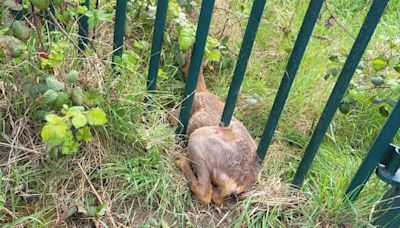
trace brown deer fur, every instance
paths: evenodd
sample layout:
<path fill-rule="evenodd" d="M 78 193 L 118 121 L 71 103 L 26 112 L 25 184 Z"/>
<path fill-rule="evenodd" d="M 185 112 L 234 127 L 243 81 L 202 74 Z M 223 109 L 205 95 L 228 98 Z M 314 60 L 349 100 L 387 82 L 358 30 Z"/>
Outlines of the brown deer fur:
<path fill-rule="evenodd" d="M 190 137 L 188 143 L 188 159 L 184 157 L 179 158 L 176 163 L 182 170 L 189 183 L 189 188 L 202 204 L 209 204 L 211 201 L 217 205 L 221 205 L 226 196 L 240 193 L 247 189 L 257 179 L 261 166 L 258 158 L 256 154 L 256 144 L 245 127 L 240 121 L 233 117 L 229 127 L 219 127 L 220 119 L 223 111 L 224 103 L 216 96 L 208 91 L 203 76 L 202 68 L 200 71 L 196 93 L 194 99 L 192 110 L 187 133 Z M 187 76 L 188 64 L 183 69 L 184 74 Z M 179 114 L 175 109 L 174 114 L 177 118 Z"/>

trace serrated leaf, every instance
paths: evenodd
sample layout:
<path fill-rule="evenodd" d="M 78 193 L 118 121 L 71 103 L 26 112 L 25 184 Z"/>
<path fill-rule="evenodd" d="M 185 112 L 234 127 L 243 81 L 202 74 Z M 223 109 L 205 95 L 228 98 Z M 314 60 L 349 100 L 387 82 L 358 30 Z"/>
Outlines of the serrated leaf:
<path fill-rule="evenodd" d="M 48 122 L 55 125 L 60 124 L 64 122 L 62 118 L 54 114 L 50 114 L 46 116 L 45 119 Z"/>
<path fill-rule="evenodd" d="M 64 104 L 66 104 L 70 96 L 69 94 L 64 92 L 60 92 L 57 97 L 55 101 L 54 100 L 54 104 L 57 108 L 61 108 Z"/>
<path fill-rule="evenodd" d="M 387 62 L 381 59 L 376 59 L 372 61 L 372 65 L 374 70 L 377 71 L 379 71 L 385 69 L 387 66 Z"/>
<path fill-rule="evenodd" d="M 60 138 L 64 138 L 66 136 L 67 132 L 67 131 L 69 128 L 69 126 L 64 122 L 56 125 L 53 125 L 54 129 L 54 132 L 56 136 Z"/>
<path fill-rule="evenodd" d="M 72 100 L 76 103 L 74 104 L 81 105 L 84 103 L 84 96 L 83 92 L 81 88 L 77 87 L 72 90 Z"/>
<path fill-rule="evenodd" d="M 46 125 L 42 128 L 41 132 L 41 136 L 42 140 L 46 142 L 47 141 L 51 140 L 50 139 L 53 135 L 53 127 L 50 125 Z"/>
<path fill-rule="evenodd" d="M 78 131 L 76 135 L 78 141 L 82 141 L 83 140 L 87 142 L 91 141 L 92 139 L 91 133 L 90 132 L 90 128 L 87 126 L 84 127 L 79 129 L 78 130 Z"/>
<path fill-rule="evenodd" d="M 400 61 L 399 57 L 391 57 L 388 62 L 388 67 L 396 67 L 400 62 Z"/>
<path fill-rule="evenodd" d="M 208 55 L 208 59 L 211 61 L 220 61 L 221 55 L 220 51 L 216 49 L 212 49 Z"/>
<path fill-rule="evenodd" d="M 180 37 L 179 41 L 179 45 L 181 50 L 184 51 L 188 50 L 195 42 L 195 38 L 190 36 L 182 36 L 184 37 Z"/>
<path fill-rule="evenodd" d="M 87 120 L 85 116 L 86 115 L 84 115 L 80 113 L 79 114 L 75 114 L 72 119 L 71 121 L 73 125 L 76 129 L 80 128 L 86 125 L 87 124 Z"/>
<path fill-rule="evenodd" d="M 51 104 L 52 103 L 57 99 L 58 95 L 59 94 L 55 91 L 51 89 L 48 90 L 43 94 L 41 100 L 42 98 L 43 103 L 47 104 Z"/>
<path fill-rule="evenodd" d="M 73 106 L 69 108 L 69 111 L 78 111 L 82 112 L 86 109 L 82 106 Z"/>
<path fill-rule="evenodd" d="M 87 114 L 86 113 L 87 119 L 89 124 L 92 125 L 96 126 L 103 125 L 106 123 L 107 123 L 107 119 L 106 115 L 102 109 L 98 108 L 91 108 Z"/>
<path fill-rule="evenodd" d="M 62 154 L 72 154 L 77 152 L 79 148 L 79 147 L 78 143 L 74 140 L 72 132 L 69 130 L 68 130 L 65 135 L 65 140 L 62 146 L 61 150 Z"/>
<path fill-rule="evenodd" d="M 67 74 L 65 75 L 64 79 L 65 83 L 70 84 L 72 84 L 78 81 L 79 77 L 79 72 L 74 70 L 71 71 Z"/>
<path fill-rule="evenodd" d="M 46 79 L 46 83 L 49 88 L 54 90 L 57 91 L 63 90 L 65 88 L 65 84 L 64 83 L 57 80 L 56 78 L 52 77 L 47 77 Z"/>
<path fill-rule="evenodd" d="M 105 101 L 103 97 L 96 91 L 88 91 L 84 93 L 84 104 L 90 107 L 97 105 L 102 105 Z"/>

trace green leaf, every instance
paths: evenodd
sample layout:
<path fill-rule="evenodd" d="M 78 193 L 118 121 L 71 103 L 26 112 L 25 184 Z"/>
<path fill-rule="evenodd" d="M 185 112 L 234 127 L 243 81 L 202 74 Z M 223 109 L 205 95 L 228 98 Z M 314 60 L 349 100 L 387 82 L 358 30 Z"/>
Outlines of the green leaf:
<path fill-rule="evenodd" d="M 90 128 L 87 126 L 84 127 L 79 129 L 78 130 L 76 134 L 77 140 L 80 141 L 84 140 L 84 141 L 88 142 L 92 140 L 92 137 L 90 132 Z"/>
<path fill-rule="evenodd" d="M 75 111 L 82 112 L 86 109 L 82 106 L 73 106 L 69 108 L 69 111 Z"/>
<path fill-rule="evenodd" d="M 187 36 L 183 37 L 179 40 L 179 45 L 182 51 L 186 51 L 187 50 L 195 43 L 195 38 L 193 37 L 185 37 Z"/>
<path fill-rule="evenodd" d="M 106 209 L 106 206 L 104 204 L 100 204 L 97 208 L 97 210 L 96 217 L 99 218 L 100 218 L 105 215 L 107 207 Z"/>
<path fill-rule="evenodd" d="M 84 104 L 90 107 L 97 105 L 102 105 L 105 101 L 103 97 L 96 91 L 92 90 L 93 91 L 88 91 L 84 93 Z"/>
<path fill-rule="evenodd" d="M 78 81 L 79 77 L 79 72 L 78 72 L 74 70 L 71 71 L 67 74 L 65 75 L 64 79 L 65 83 L 70 84 L 72 84 Z"/>
<path fill-rule="evenodd" d="M 64 83 L 57 80 L 56 78 L 52 77 L 47 77 L 46 79 L 46 83 L 49 88 L 54 90 L 57 91 L 63 90 L 65 88 L 65 84 Z"/>
<path fill-rule="evenodd" d="M 64 104 L 66 104 L 70 96 L 68 93 L 64 92 L 60 92 L 57 97 L 55 101 L 54 100 L 54 104 L 57 108 L 61 108 Z"/>
<path fill-rule="evenodd" d="M 76 103 L 74 104 L 81 105 L 84 103 L 84 96 L 83 92 L 81 88 L 77 87 L 72 90 L 72 100 Z"/>
<path fill-rule="evenodd" d="M 54 114 L 50 114 L 46 116 L 45 119 L 48 122 L 55 125 L 63 123 L 65 121 L 62 118 Z"/>
<path fill-rule="evenodd" d="M 388 62 L 388 67 L 396 67 L 400 62 L 400 61 L 399 57 L 391 57 Z"/>
<path fill-rule="evenodd" d="M 91 125 L 97 126 L 99 125 L 103 125 L 108 122 L 107 121 L 106 115 L 102 109 L 98 108 L 92 108 L 92 110 L 91 108 L 87 114 L 86 113 L 88 122 Z"/>
<path fill-rule="evenodd" d="M 371 82 L 376 86 L 379 86 L 384 84 L 385 83 L 384 79 L 380 76 L 376 76 L 371 78 Z"/>
<path fill-rule="evenodd" d="M 374 70 L 377 71 L 379 71 L 385 69 L 387 66 L 387 62 L 381 59 L 376 59 L 372 61 L 372 65 Z"/>
<path fill-rule="evenodd" d="M 179 52 L 179 53 L 175 55 L 175 60 L 179 66 L 183 66 L 185 63 L 185 58 L 183 54 Z"/>
<path fill-rule="evenodd" d="M 41 137 L 44 142 L 45 140 L 45 142 L 50 140 L 50 139 L 53 135 L 53 129 L 52 125 L 46 125 L 42 128 L 41 133 Z"/>
<path fill-rule="evenodd" d="M 212 61 L 219 61 L 221 57 L 221 55 L 220 51 L 216 49 L 212 49 L 209 54 L 208 57 L 209 60 Z"/>
<path fill-rule="evenodd" d="M 3 196 L 1 192 L 0 197 L 0 209 L 1 211 L 4 207 L 4 205 L 5 201 Z"/>
<path fill-rule="evenodd" d="M 72 132 L 69 130 L 65 135 L 65 140 L 62 146 L 61 150 L 62 154 L 72 154 L 77 152 L 79 148 L 79 147 L 78 143 L 74 140 Z"/>
<path fill-rule="evenodd" d="M 63 123 L 55 125 L 53 125 L 54 129 L 54 132 L 57 137 L 61 138 L 65 137 L 66 134 L 68 129 L 70 128 L 69 125 L 64 122 Z"/>
<path fill-rule="evenodd" d="M 12 25 L 11 29 L 14 36 L 19 39 L 23 41 L 27 41 L 29 39 L 30 35 L 30 28 L 22 21 L 16 20 Z"/>
<path fill-rule="evenodd" d="M 167 78 L 168 80 L 168 77 L 166 73 L 160 68 L 158 70 L 158 76 L 161 78 L 166 80 Z"/>
<path fill-rule="evenodd" d="M 51 104 L 57 99 L 58 95 L 59 94 L 55 91 L 51 89 L 48 90 L 43 94 L 41 100 L 42 98 L 43 103 L 47 104 Z"/>
<path fill-rule="evenodd" d="M 78 114 L 74 115 L 74 116 L 71 121 L 73 125 L 76 129 L 80 128 L 86 125 L 87 124 L 87 120 L 85 116 L 82 114 Z"/>

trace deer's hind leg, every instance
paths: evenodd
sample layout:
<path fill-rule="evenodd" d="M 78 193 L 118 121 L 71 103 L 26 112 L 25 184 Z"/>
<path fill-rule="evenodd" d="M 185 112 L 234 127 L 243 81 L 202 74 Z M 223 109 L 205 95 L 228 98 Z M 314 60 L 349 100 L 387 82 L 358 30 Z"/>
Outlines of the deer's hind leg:
<path fill-rule="evenodd" d="M 196 170 L 197 178 L 196 176 L 193 172 L 193 171 L 187 159 L 185 158 L 181 158 L 176 161 L 176 164 L 180 167 L 183 172 L 186 179 L 188 180 L 190 189 L 195 195 L 201 203 L 206 205 L 210 203 L 211 201 L 212 190 L 209 171 L 208 171 L 204 165 L 202 168 L 202 166 L 198 164 L 194 165 L 196 166 Z"/>

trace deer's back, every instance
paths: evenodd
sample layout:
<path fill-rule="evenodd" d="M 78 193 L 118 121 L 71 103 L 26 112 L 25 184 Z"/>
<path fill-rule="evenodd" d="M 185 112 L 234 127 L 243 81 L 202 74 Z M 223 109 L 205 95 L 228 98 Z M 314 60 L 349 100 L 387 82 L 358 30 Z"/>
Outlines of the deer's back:
<path fill-rule="evenodd" d="M 210 173 L 212 181 L 219 186 L 226 186 L 229 194 L 233 194 L 240 193 L 255 181 L 260 169 L 260 164 L 256 152 L 256 144 L 242 124 L 238 120 L 233 120 L 230 127 L 226 127 L 212 126 L 199 128 L 190 135 L 189 144 L 189 156 L 192 162 L 205 162 Z"/>

